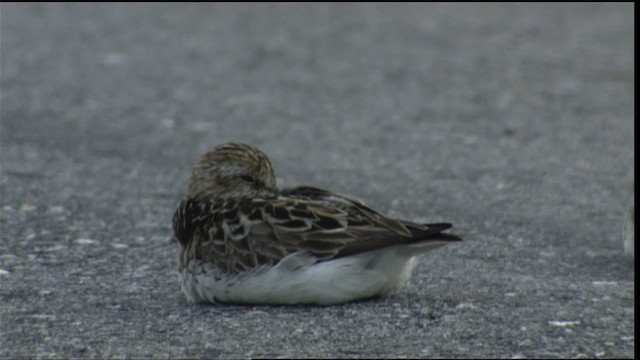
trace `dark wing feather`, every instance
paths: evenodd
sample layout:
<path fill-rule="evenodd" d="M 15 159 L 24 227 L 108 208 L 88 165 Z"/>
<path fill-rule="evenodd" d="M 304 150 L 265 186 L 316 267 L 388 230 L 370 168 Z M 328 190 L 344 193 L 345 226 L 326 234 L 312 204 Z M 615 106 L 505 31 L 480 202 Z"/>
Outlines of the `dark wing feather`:
<path fill-rule="evenodd" d="M 323 260 L 356 254 L 396 244 L 404 244 L 433 240 L 462 240 L 456 236 L 442 233 L 451 224 L 419 224 L 391 219 L 368 207 L 359 200 L 312 187 L 300 187 L 282 191 L 278 197 L 267 199 L 244 199 L 236 201 L 230 207 L 227 201 L 215 203 L 187 200 L 181 203 L 173 218 L 174 234 L 183 247 L 183 261 L 190 261 L 189 257 L 213 263 L 219 268 L 231 272 L 238 272 L 255 268 L 262 265 L 272 265 L 293 252 L 304 250 Z"/>
<path fill-rule="evenodd" d="M 443 223 L 421 224 L 407 221 L 391 219 L 365 205 L 362 201 L 357 198 L 334 193 L 328 190 L 307 186 L 301 186 L 282 190 L 280 194 L 285 197 L 306 199 L 309 203 L 322 204 L 344 210 L 347 214 L 346 218 L 348 225 L 344 232 L 349 235 L 349 239 L 344 246 L 333 257 L 347 256 L 396 244 L 411 243 L 433 240 L 438 241 L 458 241 L 463 240 L 456 235 L 442 232 L 452 227 L 451 223 Z"/>

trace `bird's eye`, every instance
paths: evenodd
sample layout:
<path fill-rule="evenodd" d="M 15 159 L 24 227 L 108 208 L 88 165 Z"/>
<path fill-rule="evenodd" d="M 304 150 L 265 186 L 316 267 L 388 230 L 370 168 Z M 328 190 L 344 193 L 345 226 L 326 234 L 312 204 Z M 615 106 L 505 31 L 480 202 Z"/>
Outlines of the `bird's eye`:
<path fill-rule="evenodd" d="M 249 175 L 241 175 L 240 178 L 245 181 L 247 182 L 254 183 L 255 181 L 254 177 L 253 177 Z"/>

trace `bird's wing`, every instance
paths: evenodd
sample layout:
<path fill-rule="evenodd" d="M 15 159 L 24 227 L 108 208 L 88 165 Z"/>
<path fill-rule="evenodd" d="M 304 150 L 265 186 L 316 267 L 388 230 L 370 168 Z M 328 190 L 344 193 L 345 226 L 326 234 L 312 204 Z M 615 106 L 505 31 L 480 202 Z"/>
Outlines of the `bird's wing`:
<path fill-rule="evenodd" d="M 326 260 L 360 253 L 396 244 L 409 243 L 433 240 L 460 240 L 455 235 L 442 234 L 451 224 L 419 224 L 390 219 L 366 206 L 359 200 L 335 194 L 325 190 L 308 187 L 303 187 L 282 191 L 278 197 L 267 199 L 247 199 L 214 203 L 205 203 L 188 200 L 182 202 L 174 216 L 174 234 L 183 246 L 194 246 L 193 252 L 196 259 L 215 263 L 217 267 L 230 272 L 244 271 L 268 264 L 272 265 L 288 255 L 298 251 L 307 251 L 321 260 Z"/>
<path fill-rule="evenodd" d="M 396 244 L 409 243 L 433 240 L 438 241 L 458 241 L 463 240 L 456 235 L 442 233 L 453 225 L 446 223 L 437 223 L 423 224 L 402 220 L 392 219 L 365 205 L 360 199 L 350 196 L 335 193 L 331 191 L 319 188 L 307 186 L 300 186 L 281 190 L 281 195 L 293 198 L 304 199 L 313 203 L 322 204 L 345 211 L 348 225 L 344 232 L 351 235 L 344 247 L 339 250 L 335 257 L 346 256 Z"/>

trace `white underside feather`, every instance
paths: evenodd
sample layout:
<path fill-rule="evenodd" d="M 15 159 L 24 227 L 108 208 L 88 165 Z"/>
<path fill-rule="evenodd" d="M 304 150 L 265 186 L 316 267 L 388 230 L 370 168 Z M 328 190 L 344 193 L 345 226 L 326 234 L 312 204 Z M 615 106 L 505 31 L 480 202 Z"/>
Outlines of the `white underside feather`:
<path fill-rule="evenodd" d="M 183 291 L 192 302 L 208 302 L 270 304 L 315 304 L 326 305 L 335 304 L 384 295 L 403 285 L 409 279 L 414 263 L 414 256 L 442 245 L 419 243 L 410 245 L 398 245 L 323 262 L 316 262 L 316 258 L 305 252 L 296 252 L 286 257 L 275 266 L 259 268 L 246 274 L 231 275 L 223 274 L 210 264 L 201 263 L 182 270 L 180 274 Z"/>

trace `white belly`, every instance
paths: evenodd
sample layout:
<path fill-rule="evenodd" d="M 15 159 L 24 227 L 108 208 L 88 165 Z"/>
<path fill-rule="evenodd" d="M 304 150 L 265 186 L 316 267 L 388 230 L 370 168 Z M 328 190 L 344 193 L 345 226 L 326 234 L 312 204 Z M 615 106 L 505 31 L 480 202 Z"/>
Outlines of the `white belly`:
<path fill-rule="evenodd" d="M 312 256 L 304 252 L 299 252 L 289 255 L 273 267 L 263 267 L 249 273 L 236 275 L 223 274 L 210 264 L 192 263 L 180 272 L 182 290 L 192 302 L 209 302 L 263 304 L 317 304 L 326 305 L 335 304 L 384 295 L 403 285 L 409 279 L 414 263 L 414 255 L 394 246 L 334 260 L 319 262 Z"/>

